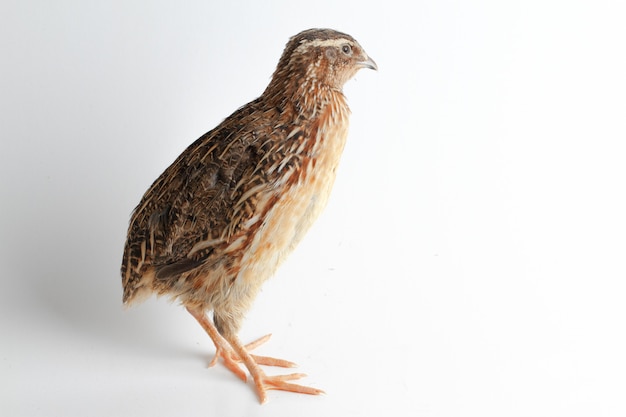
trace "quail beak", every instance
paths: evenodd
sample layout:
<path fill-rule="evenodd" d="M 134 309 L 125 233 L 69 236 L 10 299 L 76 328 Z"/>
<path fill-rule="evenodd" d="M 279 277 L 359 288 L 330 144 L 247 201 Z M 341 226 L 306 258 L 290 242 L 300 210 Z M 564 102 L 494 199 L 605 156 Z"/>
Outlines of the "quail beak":
<path fill-rule="evenodd" d="M 369 57 L 370 56 L 365 55 L 365 60 L 359 61 L 357 63 L 358 67 L 361 68 L 366 68 L 371 69 L 377 71 L 378 69 L 377 65 L 374 60 Z"/>

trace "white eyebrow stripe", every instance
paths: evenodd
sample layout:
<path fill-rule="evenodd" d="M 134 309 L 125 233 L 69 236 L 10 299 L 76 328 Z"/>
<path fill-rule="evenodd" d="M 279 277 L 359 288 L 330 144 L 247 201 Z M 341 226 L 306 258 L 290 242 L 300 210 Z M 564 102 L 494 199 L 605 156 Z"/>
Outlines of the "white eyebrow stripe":
<path fill-rule="evenodd" d="M 347 43 L 353 46 L 353 42 L 347 39 L 343 38 L 337 39 L 315 40 L 310 41 L 306 41 L 300 44 L 295 50 L 302 49 L 307 49 L 311 47 L 337 46 L 339 46 Z"/>

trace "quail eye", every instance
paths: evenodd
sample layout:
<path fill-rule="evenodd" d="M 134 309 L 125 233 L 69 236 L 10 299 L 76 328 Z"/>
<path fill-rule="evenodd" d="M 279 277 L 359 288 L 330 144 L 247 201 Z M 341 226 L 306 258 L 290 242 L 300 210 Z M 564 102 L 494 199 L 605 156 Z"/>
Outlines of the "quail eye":
<path fill-rule="evenodd" d="M 348 44 L 344 44 L 342 47 L 342 52 L 347 55 L 350 55 L 352 51 L 352 49 L 350 45 Z"/>

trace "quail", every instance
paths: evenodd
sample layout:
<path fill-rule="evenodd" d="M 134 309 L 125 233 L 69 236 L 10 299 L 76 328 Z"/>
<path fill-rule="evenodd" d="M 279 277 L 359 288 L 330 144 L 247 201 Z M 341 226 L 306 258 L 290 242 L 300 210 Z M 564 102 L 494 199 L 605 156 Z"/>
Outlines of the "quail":
<path fill-rule="evenodd" d="M 147 190 L 131 215 L 121 269 L 124 305 L 130 305 L 142 301 L 152 294 L 165 295 L 180 302 L 210 336 L 217 350 L 211 366 L 220 358 L 226 367 L 245 382 L 248 376 L 240 364 L 244 365 L 253 379 L 260 402 L 265 402 L 267 390 L 274 389 L 309 394 L 319 394 L 324 391 L 290 382 L 305 376 L 298 373 L 274 376 L 267 375 L 259 365 L 291 367 L 296 365 L 288 361 L 250 354 L 253 349 L 268 340 L 269 335 L 244 346 L 237 335 L 244 317 L 262 285 L 296 246 L 326 204 L 346 140 L 350 112 L 343 91 L 344 84 L 362 68 L 377 69 L 377 65 L 352 36 L 330 29 L 308 29 L 290 38 L 268 85 L 261 96 L 235 111 L 219 125 L 192 143 Z"/>

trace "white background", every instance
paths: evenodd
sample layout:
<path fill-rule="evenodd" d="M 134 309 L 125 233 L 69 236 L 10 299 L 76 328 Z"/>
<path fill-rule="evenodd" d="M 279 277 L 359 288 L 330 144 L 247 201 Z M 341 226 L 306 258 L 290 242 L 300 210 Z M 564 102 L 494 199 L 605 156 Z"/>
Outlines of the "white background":
<path fill-rule="evenodd" d="M 626 57 L 625 5 L 617 1 L 447 1 L 387 2 L 287 1 L 273 3 L 118 1 L 4 1 L 0 7 L 0 278 L 0 413 L 4 416 L 370 416 L 393 415 L 454 416 L 625 416 L 626 390 L 626 195 Z M 199 326 L 180 306 L 156 298 L 128 311 L 122 310 L 119 268 L 129 214 L 149 185 L 188 144 L 263 91 L 289 36 L 309 27 L 331 27 L 352 34 L 378 63 L 379 73 L 363 70 L 344 88 L 352 109 L 351 132 L 330 205 L 306 239 L 260 294 L 240 334 L 247 341 L 272 331 L 275 337 L 258 352 L 294 360 L 309 377 L 302 382 L 327 390 L 320 398 L 271 391 L 268 405 L 260 406 L 251 385 L 244 385 L 222 366 L 206 369 L 215 348 Z"/>

